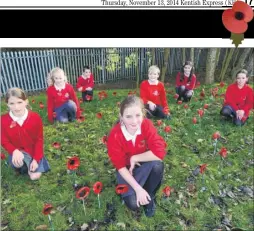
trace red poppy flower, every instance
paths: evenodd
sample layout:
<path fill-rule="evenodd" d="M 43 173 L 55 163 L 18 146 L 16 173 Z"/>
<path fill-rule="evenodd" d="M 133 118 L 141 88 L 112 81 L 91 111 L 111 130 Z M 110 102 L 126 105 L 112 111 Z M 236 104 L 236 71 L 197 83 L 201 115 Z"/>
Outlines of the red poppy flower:
<path fill-rule="evenodd" d="M 212 96 L 215 97 L 217 96 L 218 92 L 218 87 L 214 88 L 211 90 L 211 92 Z"/>
<path fill-rule="evenodd" d="M 101 119 L 102 117 L 102 112 L 101 114 L 100 112 L 96 114 L 97 118 Z"/>
<path fill-rule="evenodd" d="M 247 29 L 248 28 L 248 24 L 247 23 L 251 21 L 253 18 L 253 11 L 251 7 L 246 3 L 241 1 L 237 1 L 233 4 L 232 9 L 228 9 L 223 12 L 222 16 L 222 20 L 223 24 L 227 30 L 231 32 L 236 34 L 240 34 L 244 33 Z"/>
<path fill-rule="evenodd" d="M 181 103 L 182 105 L 182 101 L 180 100 L 176 103 L 180 105 Z"/>
<path fill-rule="evenodd" d="M 123 194 L 127 192 L 128 192 L 128 186 L 125 184 L 120 184 L 116 186 L 115 190 L 117 194 Z"/>
<path fill-rule="evenodd" d="M 167 107 L 166 106 L 163 110 L 164 114 L 168 115 L 170 113 L 170 109 Z"/>
<path fill-rule="evenodd" d="M 224 159 L 227 155 L 227 149 L 224 147 L 222 147 L 219 153 Z"/>
<path fill-rule="evenodd" d="M 205 112 L 201 109 L 198 109 L 198 113 L 200 117 L 203 117 L 204 113 Z"/>
<path fill-rule="evenodd" d="M 112 95 L 115 96 L 117 95 L 117 92 L 113 92 Z"/>
<path fill-rule="evenodd" d="M 86 100 L 91 101 L 92 100 L 92 96 L 90 95 L 86 95 Z"/>
<path fill-rule="evenodd" d="M 35 103 L 35 100 L 33 98 L 32 103 Z"/>
<path fill-rule="evenodd" d="M 53 118 L 56 118 L 57 114 L 56 112 L 53 112 Z"/>
<path fill-rule="evenodd" d="M 174 97 L 176 99 L 180 96 L 177 94 L 175 94 Z"/>
<path fill-rule="evenodd" d="M 224 88 L 225 83 L 224 82 L 220 82 L 219 86 L 222 88 L 223 86 Z"/>
<path fill-rule="evenodd" d="M 208 109 L 209 105 L 207 104 L 205 104 L 204 107 L 204 109 Z"/>
<path fill-rule="evenodd" d="M 218 131 L 214 133 L 212 137 L 213 139 L 217 139 L 220 138 L 220 133 Z"/>
<path fill-rule="evenodd" d="M 205 90 L 203 88 L 202 91 L 200 93 L 200 97 L 203 98 L 205 97 Z"/>
<path fill-rule="evenodd" d="M 79 123 L 83 122 L 85 119 L 85 117 L 81 115 L 77 120 Z"/>
<path fill-rule="evenodd" d="M 83 200 L 88 197 L 88 196 L 90 192 L 90 188 L 86 186 L 81 188 L 76 192 L 76 198 L 82 200 Z"/>
<path fill-rule="evenodd" d="M 171 192 L 171 190 L 170 186 L 166 186 L 163 190 L 164 196 L 169 197 Z"/>
<path fill-rule="evenodd" d="M 166 126 L 164 129 L 164 130 L 166 133 L 170 133 L 171 131 L 171 127 L 170 126 Z"/>
<path fill-rule="evenodd" d="M 200 172 L 202 175 L 205 171 L 207 167 L 207 164 L 202 164 L 200 167 Z"/>
<path fill-rule="evenodd" d="M 44 104 L 41 102 L 39 102 L 39 106 L 42 110 L 44 108 Z"/>
<path fill-rule="evenodd" d="M 188 109 L 188 104 L 184 104 L 184 108 L 187 109 Z"/>
<path fill-rule="evenodd" d="M 6 157 L 4 153 L 1 153 L 1 160 L 7 159 L 6 158 Z"/>
<path fill-rule="evenodd" d="M 45 204 L 43 208 L 42 214 L 43 213 L 45 215 L 46 215 L 50 214 L 53 208 L 54 207 L 50 204 Z"/>
<path fill-rule="evenodd" d="M 82 103 L 83 101 L 83 99 L 81 98 L 79 98 L 79 102 Z"/>
<path fill-rule="evenodd" d="M 197 122 L 197 118 L 195 117 L 194 116 L 192 120 L 193 124 L 196 124 Z"/>
<path fill-rule="evenodd" d="M 157 120 L 157 124 L 159 127 L 162 123 L 162 120 Z"/>
<path fill-rule="evenodd" d="M 61 144 L 57 142 L 55 142 L 51 145 L 55 148 L 58 149 L 61 147 Z"/>
<path fill-rule="evenodd" d="M 95 194 L 99 194 L 101 192 L 103 185 L 102 183 L 98 181 L 99 182 L 96 182 L 93 186 L 93 190 Z"/>
<path fill-rule="evenodd" d="M 10 127 L 11 128 L 15 127 L 17 124 L 15 121 L 12 121 Z"/>
<path fill-rule="evenodd" d="M 107 138 L 108 138 L 105 134 L 102 138 L 102 142 L 105 144 L 107 144 Z"/>
<path fill-rule="evenodd" d="M 80 161 L 79 157 L 75 156 L 74 157 L 68 158 L 67 165 L 68 170 L 76 170 L 80 165 Z"/>

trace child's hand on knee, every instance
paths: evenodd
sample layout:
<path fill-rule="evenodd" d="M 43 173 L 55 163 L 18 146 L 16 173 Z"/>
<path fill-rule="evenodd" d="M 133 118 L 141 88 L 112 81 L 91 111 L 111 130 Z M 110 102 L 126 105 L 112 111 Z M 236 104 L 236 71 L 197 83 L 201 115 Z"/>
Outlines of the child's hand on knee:
<path fill-rule="evenodd" d="M 17 149 L 13 152 L 12 162 L 15 167 L 19 168 L 23 166 L 23 162 L 24 156 L 22 152 Z"/>
<path fill-rule="evenodd" d="M 34 158 L 32 162 L 31 162 L 29 171 L 31 172 L 35 172 L 38 167 L 38 164 L 36 160 Z"/>

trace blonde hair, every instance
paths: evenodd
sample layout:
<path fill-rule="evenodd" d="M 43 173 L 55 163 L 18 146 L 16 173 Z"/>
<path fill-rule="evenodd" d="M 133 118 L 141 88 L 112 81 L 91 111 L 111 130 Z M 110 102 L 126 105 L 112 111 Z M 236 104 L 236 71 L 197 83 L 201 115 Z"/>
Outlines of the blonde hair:
<path fill-rule="evenodd" d="M 66 76 L 64 70 L 58 67 L 53 68 L 48 74 L 47 79 L 47 84 L 48 86 L 52 86 L 54 83 L 54 74 L 58 72 L 62 72 L 64 76 L 64 82 L 67 83 L 68 81 Z"/>
<path fill-rule="evenodd" d="M 151 72 L 157 72 L 160 76 L 160 70 L 158 66 L 157 65 L 154 65 L 150 66 L 148 70 L 148 74 Z"/>

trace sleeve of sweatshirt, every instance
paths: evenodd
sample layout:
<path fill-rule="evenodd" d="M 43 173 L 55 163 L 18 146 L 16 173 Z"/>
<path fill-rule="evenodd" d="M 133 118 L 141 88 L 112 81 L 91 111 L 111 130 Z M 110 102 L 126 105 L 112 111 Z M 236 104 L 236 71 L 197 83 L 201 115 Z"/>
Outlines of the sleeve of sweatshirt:
<path fill-rule="evenodd" d="M 242 109 L 244 110 L 246 116 L 247 115 L 248 115 L 250 110 L 253 108 L 253 102 L 254 104 L 253 99 L 253 89 L 249 88 L 248 91 L 246 99 L 245 104 Z"/>
<path fill-rule="evenodd" d="M 54 108 L 52 107 L 54 107 L 53 104 L 53 99 L 52 94 L 53 94 L 50 86 L 47 90 L 47 107 L 48 115 L 48 119 L 50 123 L 53 123 L 53 112 Z"/>
<path fill-rule="evenodd" d="M 80 118 L 81 114 L 79 101 L 77 97 L 76 92 L 75 92 L 73 87 L 71 87 L 73 86 L 69 84 L 70 94 L 71 98 L 75 103 L 77 107 L 77 111 L 76 116 L 77 119 Z"/>
<path fill-rule="evenodd" d="M 196 82 L 196 77 L 193 73 L 193 76 L 192 76 L 190 84 L 187 89 L 189 90 L 193 90 L 195 86 Z"/>
<path fill-rule="evenodd" d="M 149 100 L 147 96 L 147 87 L 145 83 L 147 82 L 143 81 L 140 86 L 140 98 L 143 100 L 144 104 L 148 104 L 147 103 Z"/>
<path fill-rule="evenodd" d="M 77 90 L 78 88 L 82 87 L 81 80 L 82 77 L 79 76 L 77 82 L 76 86 Z"/>
<path fill-rule="evenodd" d="M 126 161 L 125 163 L 126 157 L 126 156 L 122 148 L 122 146 L 119 138 L 119 134 L 114 130 L 112 130 L 109 135 L 108 137 L 107 144 L 108 155 L 110 160 L 114 167 L 118 170 L 124 167 L 126 167 Z"/>
<path fill-rule="evenodd" d="M 10 139 L 10 137 L 8 137 L 7 132 L 6 132 L 8 128 L 8 126 L 11 126 L 7 124 L 6 125 L 7 121 L 5 119 L 4 120 L 2 115 L 1 118 L 1 146 L 10 154 L 14 153 L 13 152 L 16 148 L 12 143 Z"/>
<path fill-rule="evenodd" d="M 224 105 L 228 105 L 232 107 L 235 111 L 238 110 L 238 107 L 234 101 L 233 95 L 234 95 L 233 89 L 233 85 L 232 85 L 228 86 L 228 87 L 225 94 L 225 98 Z"/>
<path fill-rule="evenodd" d="M 168 109 L 168 105 L 167 100 L 165 87 L 163 83 L 161 83 L 161 99 L 162 105 L 164 109 Z"/>
<path fill-rule="evenodd" d="M 181 86 L 180 77 L 180 73 L 179 71 L 176 77 L 176 87 L 177 87 Z"/>
<path fill-rule="evenodd" d="M 144 132 L 146 139 L 147 139 L 148 149 L 153 152 L 154 156 L 155 155 L 162 160 L 163 160 L 166 154 L 166 149 L 167 145 L 163 138 L 159 135 L 155 127 L 152 122 L 148 119 L 146 119 L 143 124 L 143 129 L 145 129 L 141 132 Z"/>
<path fill-rule="evenodd" d="M 35 125 L 37 130 L 37 134 L 36 139 L 34 151 L 34 159 L 39 163 L 42 158 L 43 158 L 44 154 L 44 146 L 43 129 L 43 125 L 42 120 L 39 115 L 36 115 L 35 118 L 36 118 L 36 122 Z"/>
<path fill-rule="evenodd" d="M 92 73 L 90 76 L 90 80 L 88 86 L 89 87 L 94 88 L 94 77 Z"/>

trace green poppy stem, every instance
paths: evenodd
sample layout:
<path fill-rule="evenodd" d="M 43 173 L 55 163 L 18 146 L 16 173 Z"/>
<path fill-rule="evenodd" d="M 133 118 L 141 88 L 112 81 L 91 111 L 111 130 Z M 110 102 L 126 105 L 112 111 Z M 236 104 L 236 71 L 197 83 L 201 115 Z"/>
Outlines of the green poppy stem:
<path fill-rule="evenodd" d="M 215 156 L 217 144 L 217 139 L 215 139 L 215 145 L 214 143 L 215 148 L 214 146 L 214 151 L 213 155 Z"/>
<path fill-rule="evenodd" d="M 202 186 L 204 186 L 204 172 L 202 175 Z"/>
<path fill-rule="evenodd" d="M 99 193 L 97 199 L 98 197 L 98 201 L 99 207 L 100 209 L 100 202 Z"/>
<path fill-rule="evenodd" d="M 73 170 L 73 184 L 75 187 L 75 182 L 76 172 L 77 171 Z"/>
<path fill-rule="evenodd" d="M 85 206 L 84 199 L 81 201 L 83 202 L 83 206 L 85 215 L 86 215 L 86 211 Z"/>
<path fill-rule="evenodd" d="M 52 221 L 50 215 L 48 213 L 48 217 L 51 228 L 51 231 L 54 231 L 54 229 Z"/>

